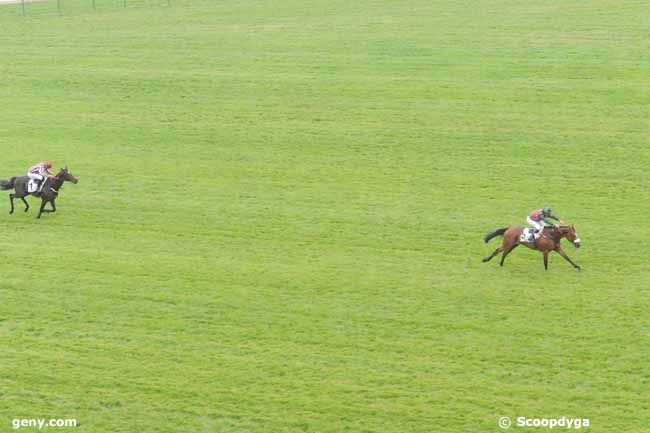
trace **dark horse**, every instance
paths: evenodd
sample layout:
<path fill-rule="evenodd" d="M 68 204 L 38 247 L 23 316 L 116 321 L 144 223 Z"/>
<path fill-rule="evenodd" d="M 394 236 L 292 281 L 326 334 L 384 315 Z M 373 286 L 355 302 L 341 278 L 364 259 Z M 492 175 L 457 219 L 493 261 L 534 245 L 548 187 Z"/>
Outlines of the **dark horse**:
<path fill-rule="evenodd" d="M 25 176 L 13 177 L 6 181 L 0 181 L 0 190 L 7 190 L 14 189 L 15 193 L 10 195 L 11 208 L 10 215 L 14 213 L 14 198 L 20 198 L 25 205 L 25 212 L 29 211 L 29 204 L 24 197 L 31 195 L 40 197 L 42 201 L 37 217 L 40 218 L 43 212 L 56 212 L 55 201 L 64 182 L 67 181 L 75 184 L 78 183 L 78 179 L 70 173 L 67 167 L 60 170 L 58 174 L 53 178 L 46 178 L 40 192 L 28 193 L 28 187 L 29 177 Z M 44 209 L 48 201 L 51 205 L 51 210 Z"/>
<path fill-rule="evenodd" d="M 503 253 L 500 264 L 502 266 L 507 255 L 519 245 L 524 245 L 534 250 L 537 250 L 543 253 L 544 263 L 545 269 L 548 269 L 548 256 L 549 252 L 554 251 L 559 254 L 578 270 L 582 268 L 571 260 L 561 247 L 560 242 L 562 238 L 566 238 L 573 243 L 576 248 L 580 247 L 580 240 L 573 225 L 560 225 L 558 226 L 545 228 L 542 235 L 533 243 L 520 241 L 524 228 L 520 226 L 500 229 L 494 231 L 486 235 L 483 240 L 487 243 L 493 238 L 497 236 L 503 236 L 502 245 L 498 248 L 488 257 L 482 260 L 487 262 L 500 253 Z"/>

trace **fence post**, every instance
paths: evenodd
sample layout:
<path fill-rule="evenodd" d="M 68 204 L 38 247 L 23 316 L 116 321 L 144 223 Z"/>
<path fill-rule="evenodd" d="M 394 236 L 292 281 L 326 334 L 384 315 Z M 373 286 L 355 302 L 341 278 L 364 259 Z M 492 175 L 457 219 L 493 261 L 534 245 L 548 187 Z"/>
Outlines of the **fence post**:
<path fill-rule="evenodd" d="M 61 13 L 60 0 L 57 0 L 57 10 L 60 15 Z"/>
<path fill-rule="evenodd" d="M 21 5 L 22 3 L 22 15 L 24 16 L 26 12 L 25 9 L 25 0 L 22 0 Z"/>
<path fill-rule="evenodd" d="M 92 0 L 92 5 L 94 10 L 96 10 L 96 5 L 95 0 Z"/>

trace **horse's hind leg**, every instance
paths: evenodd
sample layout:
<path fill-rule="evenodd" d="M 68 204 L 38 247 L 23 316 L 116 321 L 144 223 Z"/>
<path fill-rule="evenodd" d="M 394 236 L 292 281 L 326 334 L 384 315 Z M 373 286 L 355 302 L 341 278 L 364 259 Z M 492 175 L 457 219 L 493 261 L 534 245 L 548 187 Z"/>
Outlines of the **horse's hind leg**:
<path fill-rule="evenodd" d="M 10 214 L 13 214 L 14 210 L 14 201 L 15 194 L 10 194 L 9 196 L 11 205 Z"/>
<path fill-rule="evenodd" d="M 30 207 L 28 202 L 26 201 L 25 197 L 20 197 L 24 204 L 25 204 L 25 208 L 24 212 L 26 212 L 30 209 L 28 208 Z"/>
<path fill-rule="evenodd" d="M 507 248 L 505 248 L 500 262 L 500 266 L 503 266 L 504 264 L 505 259 L 510 252 L 515 249 L 518 245 L 519 244 L 515 244 Z"/>
<path fill-rule="evenodd" d="M 486 262 L 490 261 L 490 260 L 504 250 L 502 246 L 495 249 L 495 250 L 489 257 L 485 258 L 481 261 Z"/>

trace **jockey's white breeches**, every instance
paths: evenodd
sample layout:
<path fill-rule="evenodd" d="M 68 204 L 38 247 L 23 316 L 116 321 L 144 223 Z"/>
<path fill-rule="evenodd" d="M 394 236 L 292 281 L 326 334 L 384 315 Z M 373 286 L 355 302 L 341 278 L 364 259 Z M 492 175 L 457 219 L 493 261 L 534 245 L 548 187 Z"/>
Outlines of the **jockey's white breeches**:
<path fill-rule="evenodd" d="M 531 226 L 535 227 L 536 230 L 541 233 L 545 226 L 543 222 L 541 221 L 535 221 L 530 218 L 530 216 L 527 217 L 527 221 Z"/>
<path fill-rule="evenodd" d="M 34 179 L 40 181 L 42 181 L 44 178 L 45 177 L 37 173 L 33 173 L 29 172 L 27 174 L 30 179 Z"/>

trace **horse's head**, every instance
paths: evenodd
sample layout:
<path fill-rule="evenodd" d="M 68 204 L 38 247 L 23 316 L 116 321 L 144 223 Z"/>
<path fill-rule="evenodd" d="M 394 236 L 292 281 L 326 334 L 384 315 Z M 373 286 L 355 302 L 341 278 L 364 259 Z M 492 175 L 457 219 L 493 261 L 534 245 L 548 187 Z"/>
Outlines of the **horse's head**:
<path fill-rule="evenodd" d="M 55 176 L 60 180 L 70 182 L 74 184 L 78 184 L 78 179 L 74 176 L 72 174 L 69 170 L 67 166 L 64 168 L 60 169 L 59 173 Z"/>
<path fill-rule="evenodd" d="M 563 237 L 566 237 L 576 248 L 580 248 L 581 244 L 581 240 L 578 236 L 574 225 L 567 225 L 565 226 L 560 226 L 559 230 Z"/>

